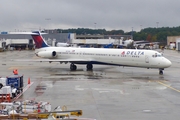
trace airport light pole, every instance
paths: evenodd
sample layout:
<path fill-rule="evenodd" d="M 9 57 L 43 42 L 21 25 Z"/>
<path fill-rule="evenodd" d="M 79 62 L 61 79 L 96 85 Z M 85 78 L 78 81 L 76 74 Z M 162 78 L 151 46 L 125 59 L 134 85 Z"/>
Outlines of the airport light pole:
<path fill-rule="evenodd" d="M 142 29 L 142 25 L 140 25 L 140 32 Z"/>
<path fill-rule="evenodd" d="M 49 21 L 52 19 L 50 18 L 45 18 L 46 21 Z M 49 22 L 46 23 L 48 24 Z"/>
<path fill-rule="evenodd" d="M 132 26 L 132 30 L 131 34 L 132 38 L 130 39 L 133 39 L 133 28 Z"/>
<path fill-rule="evenodd" d="M 96 24 L 98 23 L 94 23 L 94 24 L 96 30 Z"/>
<path fill-rule="evenodd" d="M 158 29 L 158 26 L 159 22 L 156 22 L 157 26 Z"/>

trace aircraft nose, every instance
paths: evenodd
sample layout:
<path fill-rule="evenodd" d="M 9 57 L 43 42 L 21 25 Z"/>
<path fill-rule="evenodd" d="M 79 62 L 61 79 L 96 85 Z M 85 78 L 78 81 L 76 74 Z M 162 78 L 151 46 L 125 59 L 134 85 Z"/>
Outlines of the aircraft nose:
<path fill-rule="evenodd" d="M 170 62 L 167 58 L 166 62 L 166 66 L 169 67 L 172 65 L 171 60 Z"/>

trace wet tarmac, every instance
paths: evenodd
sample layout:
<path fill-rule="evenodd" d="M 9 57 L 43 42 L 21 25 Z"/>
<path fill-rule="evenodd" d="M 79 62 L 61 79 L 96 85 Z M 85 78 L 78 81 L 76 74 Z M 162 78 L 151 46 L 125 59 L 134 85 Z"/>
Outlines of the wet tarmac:
<path fill-rule="evenodd" d="M 20 59 L 32 59 L 36 58 L 34 55 L 34 51 L 9 51 L 0 53 L 0 76 L 5 77 L 12 74 L 13 69 L 18 69 L 20 74 L 24 74 L 24 84 L 27 85 L 29 77 L 33 83 L 29 89 L 19 98 L 19 100 L 32 99 L 39 101 L 48 101 L 51 103 L 53 110 L 57 105 L 63 106 L 63 105 L 67 106 L 68 110 L 79 109 L 83 110 L 83 117 L 88 118 L 94 118 L 98 120 L 168 120 L 179 120 L 180 114 L 180 71 L 180 53 L 176 51 L 170 50 L 164 50 L 164 56 L 168 58 L 172 62 L 172 66 L 164 70 L 164 75 L 159 75 L 159 71 L 156 69 L 150 69 L 126 67 L 109 66 L 99 65 L 94 65 L 93 71 L 86 71 L 86 65 L 77 65 L 77 71 L 69 71 L 69 64 L 52 63 L 34 62 L 18 62 L 13 60 Z"/>

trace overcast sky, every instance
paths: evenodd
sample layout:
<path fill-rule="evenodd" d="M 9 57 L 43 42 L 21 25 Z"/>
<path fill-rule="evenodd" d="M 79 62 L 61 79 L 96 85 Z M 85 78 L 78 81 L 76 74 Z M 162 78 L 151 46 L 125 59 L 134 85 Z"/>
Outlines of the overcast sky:
<path fill-rule="evenodd" d="M 175 27 L 180 26 L 180 0 L 1 0 L 0 9 L 0 31 L 28 31 L 42 29 L 53 29 L 84 28 L 99 29 L 114 30 L 118 30 L 120 29 L 126 32 L 133 30 L 138 32 L 141 28 L 154 27 Z"/>

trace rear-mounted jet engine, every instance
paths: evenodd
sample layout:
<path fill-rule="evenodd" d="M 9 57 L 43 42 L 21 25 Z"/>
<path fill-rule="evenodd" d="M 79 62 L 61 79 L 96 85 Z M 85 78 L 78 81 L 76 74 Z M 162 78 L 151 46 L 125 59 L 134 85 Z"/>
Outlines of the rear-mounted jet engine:
<path fill-rule="evenodd" d="M 48 58 L 56 58 L 57 56 L 57 55 L 56 51 L 41 51 L 37 53 L 38 58 L 39 57 Z"/>

